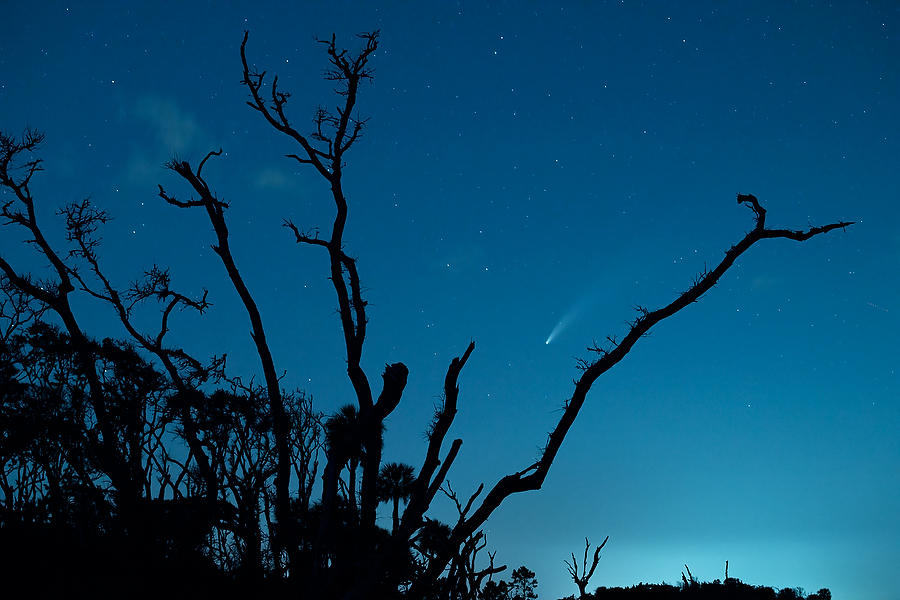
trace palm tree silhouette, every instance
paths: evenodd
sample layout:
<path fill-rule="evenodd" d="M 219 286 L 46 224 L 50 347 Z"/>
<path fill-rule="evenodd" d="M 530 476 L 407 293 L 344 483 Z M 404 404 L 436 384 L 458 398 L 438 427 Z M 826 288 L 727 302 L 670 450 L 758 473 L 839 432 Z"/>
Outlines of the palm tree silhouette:
<path fill-rule="evenodd" d="M 357 515 L 356 480 L 356 474 L 362 452 L 362 434 L 359 416 L 357 409 L 354 405 L 348 404 L 341 407 L 336 414 L 329 418 L 325 425 L 327 447 L 330 454 L 344 458 L 342 465 L 347 465 L 349 473 L 348 484 L 348 500 L 352 515 Z"/>
<path fill-rule="evenodd" d="M 382 502 L 393 501 L 392 521 L 393 527 L 392 531 L 396 532 L 399 527 L 399 504 L 401 500 L 408 501 L 415 478 L 415 472 L 412 466 L 401 463 L 392 462 L 383 465 L 379 475 L 379 500 Z"/>

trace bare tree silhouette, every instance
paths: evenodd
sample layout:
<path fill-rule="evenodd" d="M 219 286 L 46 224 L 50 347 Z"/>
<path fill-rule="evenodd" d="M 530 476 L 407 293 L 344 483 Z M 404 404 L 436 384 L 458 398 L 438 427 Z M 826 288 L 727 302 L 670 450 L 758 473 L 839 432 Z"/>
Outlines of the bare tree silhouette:
<path fill-rule="evenodd" d="M 585 538 L 585 548 L 579 576 L 579 567 L 574 553 L 571 554 L 572 562 L 564 561 L 569 573 L 579 590 L 579 598 L 584 599 L 587 593 L 587 588 L 590 578 L 592 577 L 599 562 L 601 549 L 605 546 L 609 539 L 607 535 L 603 542 L 595 548 L 590 567 L 588 567 L 588 555 L 590 547 L 588 538 Z"/>

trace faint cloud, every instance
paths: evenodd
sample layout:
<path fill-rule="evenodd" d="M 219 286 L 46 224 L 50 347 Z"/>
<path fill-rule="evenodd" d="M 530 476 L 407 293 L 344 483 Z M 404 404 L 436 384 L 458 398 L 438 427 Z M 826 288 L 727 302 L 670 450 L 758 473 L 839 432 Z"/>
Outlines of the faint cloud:
<path fill-rule="evenodd" d="M 119 117 L 124 121 L 137 122 L 138 128 L 151 143 L 134 144 L 130 149 L 129 155 L 124 167 L 124 177 L 127 182 L 143 186 L 158 181 L 163 173 L 165 161 L 179 155 L 184 156 L 213 145 L 208 143 L 209 137 L 192 113 L 185 110 L 172 98 L 148 94 L 138 97 L 130 107 L 122 110 Z"/>
<path fill-rule="evenodd" d="M 295 187 L 295 182 L 293 178 L 282 170 L 271 167 L 266 167 L 258 172 L 254 180 L 255 187 L 266 190 L 287 190 Z"/>
<path fill-rule="evenodd" d="M 197 139 L 201 137 L 201 128 L 194 116 L 180 108 L 174 100 L 157 96 L 147 95 L 139 98 L 134 109 L 135 116 L 147 122 L 151 127 L 153 132 L 168 154 L 181 153 L 187 152 Z"/>
<path fill-rule="evenodd" d="M 755 290 L 759 290 L 770 289 L 774 287 L 778 284 L 778 280 L 772 277 L 764 275 L 759 275 L 754 277 L 751 281 L 751 289 Z"/>
<path fill-rule="evenodd" d="M 161 161 L 156 161 L 142 154 L 133 154 L 126 163 L 125 170 L 125 177 L 126 181 L 136 184 L 146 184 L 158 180 L 163 170 L 163 165 Z"/>

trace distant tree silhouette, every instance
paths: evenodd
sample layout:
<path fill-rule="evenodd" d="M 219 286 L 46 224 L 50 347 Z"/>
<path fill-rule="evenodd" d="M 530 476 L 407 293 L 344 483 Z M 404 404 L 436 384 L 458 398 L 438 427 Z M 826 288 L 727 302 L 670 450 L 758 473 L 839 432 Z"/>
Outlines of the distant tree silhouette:
<path fill-rule="evenodd" d="M 500 580 L 496 581 L 489 580 L 481 587 L 480 592 L 472 597 L 484 600 L 534 600 L 538 599 L 537 589 L 538 583 L 535 573 L 523 565 L 513 571 L 509 581 Z"/>
<path fill-rule="evenodd" d="M 509 584 L 505 581 L 500 581 L 496 582 L 490 581 L 485 584 L 480 595 L 481 600 L 509 600 Z"/>
<path fill-rule="evenodd" d="M 537 589 L 538 583 L 534 572 L 523 565 L 512 572 L 509 589 L 509 594 L 510 600 L 535 600 L 538 598 Z"/>
<path fill-rule="evenodd" d="M 574 553 L 571 554 L 572 562 L 564 561 L 569 573 L 579 590 L 579 598 L 584 599 L 587 594 L 587 587 L 591 578 L 592 577 L 599 562 L 601 549 L 605 546 L 609 539 L 608 535 L 599 546 L 596 547 L 591 561 L 591 565 L 588 567 L 588 555 L 590 548 L 589 538 L 585 538 L 585 548 L 580 570 Z"/>
<path fill-rule="evenodd" d="M 767 586 L 753 586 L 731 577 L 721 581 L 703 582 L 682 573 L 682 586 L 676 586 L 665 584 L 640 584 L 625 588 L 618 587 L 612 588 L 600 587 L 586 597 L 592 600 L 741 600 L 776 600 L 781 598 L 814 600 L 831 599 L 831 594 L 827 587 L 805 597 L 802 588 L 784 588 L 777 590 Z"/>
<path fill-rule="evenodd" d="M 31 186 L 43 163 L 35 156 L 45 136 L 31 129 L 18 136 L 0 132 L 0 219 L 20 232 L 50 267 L 41 280 L 0 257 L 0 467 L 0 517 L 5 555 L 16 558 L 15 544 L 55 542 L 70 556 L 101 556 L 121 573 L 138 578 L 135 565 L 158 564 L 160 573 L 178 573 L 189 565 L 196 577 L 255 586 L 294 595 L 300 590 L 314 598 L 475 598 L 481 587 L 499 593 L 490 576 L 505 569 L 476 557 L 486 546 L 482 526 L 510 495 L 540 489 L 595 380 L 617 364 L 657 324 L 702 298 L 746 250 L 766 239 L 802 241 L 852 224 L 841 221 L 797 231 L 766 226 L 767 213 L 755 196 L 739 194 L 736 201 L 753 211 L 754 225 L 712 269 L 703 271 L 684 292 L 656 311 L 640 307 L 625 336 L 590 348 L 591 358 L 580 361 L 581 372 L 537 459 L 486 487 L 483 483 L 462 503 L 445 481 L 463 443 L 458 437 L 443 449 L 458 408 L 460 374 L 476 347 L 473 341 L 449 363 L 420 468 L 382 464 L 384 422 L 400 403 L 409 371 L 403 363 L 387 364 L 376 387 L 360 364 L 369 321 L 361 278 L 344 234 L 350 213 L 343 186 L 348 153 L 361 138 L 366 122 L 356 112 L 362 84 L 372 79 L 371 61 L 378 47 L 378 32 L 358 35 L 362 47 L 354 52 L 338 47 L 334 36 L 322 41 L 338 101 L 336 110 L 318 109 L 311 135 L 300 134 L 285 111 L 290 95 L 248 61 L 246 32 L 239 50 L 249 106 L 297 147 L 287 158 L 318 173 L 336 211 L 326 235 L 286 222 L 296 244 L 322 249 L 336 298 L 348 376 L 356 401 L 325 421 L 302 391 L 282 389 L 280 366 L 269 347 L 262 313 L 233 253 L 226 215 L 229 204 L 218 197 L 204 170 L 223 150 L 210 151 L 199 163 L 174 158 L 165 165 L 182 179 L 189 197 L 158 188 L 158 197 L 171 206 L 204 214 L 211 227 L 213 248 L 246 315 L 263 377 L 260 384 L 229 373 L 224 353 L 202 360 L 167 339 L 176 315 L 186 310 L 201 315 L 210 307 L 205 290 L 193 296 L 174 290 L 168 270 L 155 264 L 128 287 L 117 286 L 101 265 L 99 230 L 110 218 L 87 199 L 61 208 L 66 234 L 65 250 L 47 237 Z M 107 305 L 125 330 L 128 340 L 96 339 L 84 331 L 75 299 L 79 294 Z M 458 521 L 444 526 L 427 516 L 435 496 L 441 490 L 457 504 Z M 523 567 L 512 573 L 511 598 L 531 598 L 536 584 L 533 573 Z M 393 505 L 391 532 L 377 526 L 378 505 L 388 498 Z M 157 326 L 147 333 L 147 305 L 158 307 Z M 321 457 L 321 490 L 316 487 Z"/>

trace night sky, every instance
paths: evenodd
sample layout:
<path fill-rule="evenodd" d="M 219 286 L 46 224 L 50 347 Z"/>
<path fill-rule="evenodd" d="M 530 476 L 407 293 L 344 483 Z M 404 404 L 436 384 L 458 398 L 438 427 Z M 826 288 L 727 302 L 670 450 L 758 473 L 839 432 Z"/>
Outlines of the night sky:
<path fill-rule="evenodd" d="M 17 134 L 27 125 L 46 131 L 45 168 L 33 185 L 42 221 L 58 247 L 65 243 L 55 209 L 88 196 L 116 217 L 104 230 L 103 265 L 121 288 L 155 263 L 170 266 L 175 288 L 194 294 L 207 287 L 214 306 L 205 316 L 179 314 L 170 337 L 198 355 L 227 352 L 232 374 L 259 373 L 246 315 L 210 245 L 214 238 L 204 214 L 168 206 L 157 195 L 157 183 L 185 198 L 188 186 L 161 165 L 175 154 L 196 164 L 210 149 L 226 151 L 203 169 L 213 189 L 226 201 L 235 257 L 260 305 L 277 368 L 327 412 L 353 400 L 325 252 L 296 245 L 281 221 L 330 229 L 334 208 L 323 179 L 282 156 L 298 150 L 246 105 L 238 49 L 244 29 L 251 31 L 247 55 L 293 93 L 287 110 L 298 130 L 310 132 L 315 106 L 336 103 L 321 76 L 327 62 L 316 37 L 382 30 L 375 82 L 363 87 L 359 115 L 370 118 L 364 137 L 350 152 L 343 182 L 351 205 L 345 250 L 357 257 L 371 318 L 363 363 L 377 388 L 384 363 L 403 361 L 411 370 L 403 401 L 387 422 L 385 459 L 422 464 L 426 431 L 448 364 L 473 338 L 478 344 L 461 377 L 460 411 L 449 436 L 465 440 L 449 480 L 462 496 L 534 461 L 578 375 L 576 361 L 593 341 L 624 334 L 638 304 L 655 308 L 671 300 L 753 226 L 752 212 L 734 202 L 736 193 L 754 193 L 768 209 L 769 226 L 796 228 L 848 219 L 857 225 L 800 243 L 777 239 L 755 246 L 701 302 L 663 323 L 595 385 L 542 490 L 513 497 L 487 522 L 488 542 L 511 569 L 525 563 L 537 573 L 542 599 L 575 593 L 562 562 L 570 553 L 611 536 L 590 587 L 679 580 L 685 562 L 700 579 L 722 578 L 726 559 L 732 575 L 752 584 L 831 589 L 836 598 L 896 598 L 900 591 L 900 355 L 896 346 L 900 332 L 900 79 L 899 12 L 894 2 L 744 3 L 387 3 L 293 2 L 257 8 L 224 2 L 165 8 L 159 3 L 4 3 L 0 46 L 0 129 Z M 98 337 L 123 335 L 109 307 L 82 299 L 76 309 L 87 330 Z M 19 269 L 40 273 L 43 266 L 13 228 L 5 228 L 0 250 Z M 449 521 L 456 513 L 449 501 L 437 500 L 432 514 Z"/>

